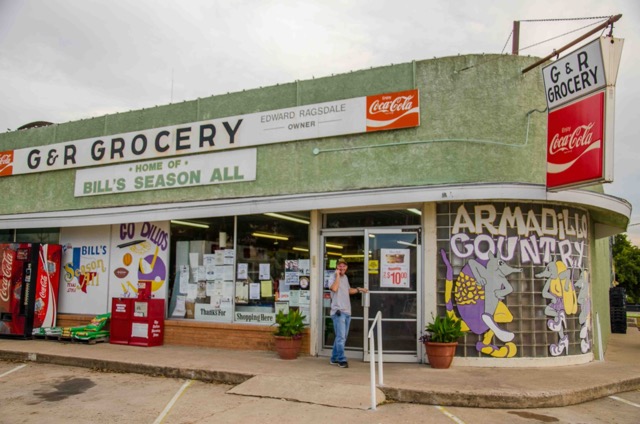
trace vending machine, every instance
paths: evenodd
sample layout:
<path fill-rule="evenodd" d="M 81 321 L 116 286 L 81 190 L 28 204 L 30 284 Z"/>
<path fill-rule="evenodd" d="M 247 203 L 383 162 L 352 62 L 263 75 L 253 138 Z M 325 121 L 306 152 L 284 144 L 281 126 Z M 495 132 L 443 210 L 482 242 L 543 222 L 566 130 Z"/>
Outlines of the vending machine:
<path fill-rule="evenodd" d="M 0 336 L 31 337 L 34 328 L 47 327 L 54 327 L 56 322 L 61 256 L 61 246 L 54 244 L 24 243 L 6 243 L 0 245 Z"/>

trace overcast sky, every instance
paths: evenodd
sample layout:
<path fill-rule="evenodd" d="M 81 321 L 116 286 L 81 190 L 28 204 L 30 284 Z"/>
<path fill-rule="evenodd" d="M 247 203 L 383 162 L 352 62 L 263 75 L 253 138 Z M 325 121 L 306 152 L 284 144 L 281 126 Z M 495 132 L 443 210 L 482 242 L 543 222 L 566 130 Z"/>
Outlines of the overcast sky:
<path fill-rule="evenodd" d="M 625 39 L 616 92 L 614 183 L 606 185 L 607 193 L 627 199 L 634 206 L 631 223 L 640 224 L 640 151 L 637 139 L 639 125 L 640 75 L 638 56 L 640 41 L 640 0 L 544 0 L 528 1 L 506 0 L 445 1 L 419 0 L 321 0 L 317 1 L 283 0 L 179 0 L 56 0 L 36 1 L 0 0 L 0 133 L 39 120 L 58 123 L 249 89 L 391 64 L 463 54 L 511 52 L 509 37 L 515 20 L 584 18 L 624 14 L 615 26 L 614 36 Z M 524 48 L 596 22 L 597 20 L 522 22 L 520 47 Z M 543 57 L 587 31 L 590 27 L 524 50 L 520 54 Z M 640 246 L 640 225 L 629 227 L 629 237 Z"/>

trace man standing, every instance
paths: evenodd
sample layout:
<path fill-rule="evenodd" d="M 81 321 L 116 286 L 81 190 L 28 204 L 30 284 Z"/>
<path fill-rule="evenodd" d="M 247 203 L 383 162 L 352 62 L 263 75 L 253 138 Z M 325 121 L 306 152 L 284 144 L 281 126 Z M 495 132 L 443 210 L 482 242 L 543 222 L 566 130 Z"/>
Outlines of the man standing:
<path fill-rule="evenodd" d="M 365 293 L 369 291 L 365 288 L 351 288 L 346 273 L 348 265 L 345 259 L 340 258 L 337 262 L 335 277 L 333 282 L 330 287 L 331 293 L 331 316 L 333 323 L 335 336 L 330 363 L 337 364 L 342 368 L 348 368 L 348 363 L 345 354 L 345 345 L 348 335 L 351 318 L 351 308 L 350 295 L 358 293 Z"/>

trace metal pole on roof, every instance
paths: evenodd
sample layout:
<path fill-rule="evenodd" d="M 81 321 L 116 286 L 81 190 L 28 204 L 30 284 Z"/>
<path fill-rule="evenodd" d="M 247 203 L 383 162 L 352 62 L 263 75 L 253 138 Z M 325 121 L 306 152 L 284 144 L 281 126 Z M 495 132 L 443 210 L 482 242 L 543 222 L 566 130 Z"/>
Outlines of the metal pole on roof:
<path fill-rule="evenodd" d="M 549 55 L 542 59 L 527 67 L 522 70 L 522 74 L 523 74 L 531 70 L 544 63 L 553 57 L 559 55 L 560 53 L 601 30 L 618 21 L 622 17 L 622 13 L 609 18 L 607 21 L 566 45 L 557 50 L 555 50 Z"/>
<path fill-rule="evenodd" d="M 520 21 L 514 21 L 513 24 L 513 29 L 512 50 L 512 55 L 518 55 L 519 53 L 519 39 L 520 25 Z"/>

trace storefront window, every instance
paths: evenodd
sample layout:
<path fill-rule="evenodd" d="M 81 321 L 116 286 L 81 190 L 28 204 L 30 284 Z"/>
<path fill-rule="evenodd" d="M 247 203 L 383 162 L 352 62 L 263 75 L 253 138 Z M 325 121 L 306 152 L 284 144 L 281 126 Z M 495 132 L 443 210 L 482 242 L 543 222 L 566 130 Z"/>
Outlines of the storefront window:
<path fill-rule="evenodd" d="M 299 308 L 309 320 L 310 291 L 309 282 L 309 214 L 279 214 L 238 216 L 237 221 L 238 232 L 236 253 L 237 267 L 235 299 L 235 322 L 274 323 L 274 317 L 278 310 L 287 311 L 291 308 Z"/>
<path fill-rule="evenodd" d="M 4 229 L 0 231 L 0 242 L 13 242 L 14 238 L 14 230 Z"/>
<path fill-rule="evenodd" d="M 279 213 L 205 219 L 175 220 L 171 222 L 172 257 L 169 317 L 192 319 L 199 321 L 274 324 L 276 311 L 299 307 L 308 318 L 309 302 L 309 213 Z"/>
<path fill-rule="evenodd" d="M 340 213 L 333 213 L 325 215 L 325 224 L 322 228 L 366 228 L 386 226 L 393 226 L 397 227 L 421 225 L 420 211 L 417 209 L 403 209 L 399 210 L 375 211 Z"/>
<path fill-rule="evenodd" d="M 234 251 L 234 217 L 219 217 L 217 218 L 208 218 L 171 221 L 171 254 L 169 318 L 185 318 L 206 321 L 231 322 L 232 316 L 233 279 L 234 260 L 232 256 Z"/>
<path fill-rule="evenodd" d="M 57 244 L 59 241 L 59 228 L 30 228 L 28 229 L 20 229 L 16 230 L 16 242 L 23 243 L 34 243 Z"/>

